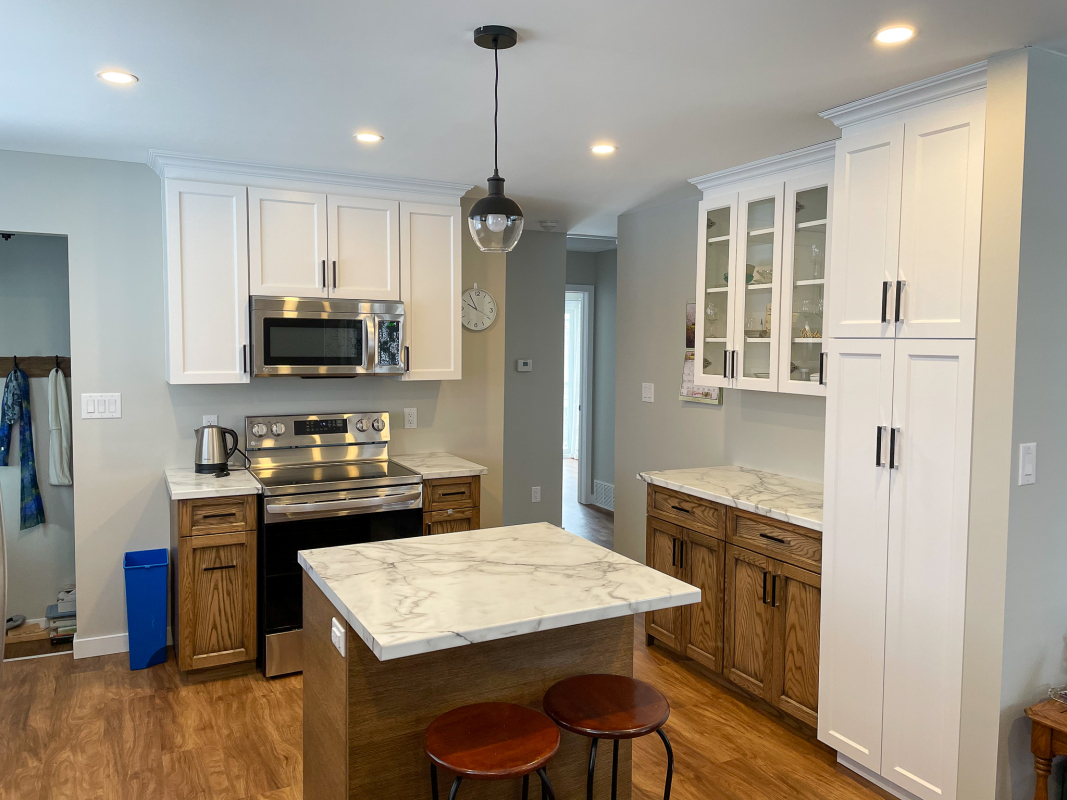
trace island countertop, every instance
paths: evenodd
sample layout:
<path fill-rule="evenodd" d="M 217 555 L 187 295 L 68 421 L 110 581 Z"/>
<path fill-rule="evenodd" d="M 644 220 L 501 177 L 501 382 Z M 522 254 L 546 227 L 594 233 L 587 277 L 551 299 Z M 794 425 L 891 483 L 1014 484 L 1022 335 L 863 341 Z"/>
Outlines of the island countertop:
<path fill-rule="evenodd" d="M 701 590 L 549 524 L 531 524 L 303 551 L 298 554 L 300 565 L 380 661 L 698 602 Z"/>
<path fill-rule="evenodd" d="M 713 467 L 641 472 L 637 477 L 644 482 L 692 495 L 818 531 L 823 529 L 823 484 L 737 466 Z"/>

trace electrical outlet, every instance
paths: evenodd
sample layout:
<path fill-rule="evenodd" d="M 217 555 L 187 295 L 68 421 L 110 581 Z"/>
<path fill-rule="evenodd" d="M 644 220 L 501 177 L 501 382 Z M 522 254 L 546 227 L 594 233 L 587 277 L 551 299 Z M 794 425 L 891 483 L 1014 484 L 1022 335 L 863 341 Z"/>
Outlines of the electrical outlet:
<path fill-rule="evenodd" d="M 532 502 L 541 502 L 541 486 L 533 486 L 532 489 Z"/>
<path fill-rule="evenodd" d="M 331 633 L 331 641 L 342 657 L 345 657 L 346 636 L 345 638 L 345 625 L 335 618 L 332 618 Z"/>
<path fill-rule="evenodd" d="M 654 383 L 642 383 L 642 394 L 641 396 L 642 402 L 650 403 L 654 402 Z"/>
<path fill-rule="evenodd" d="M 1036 443 L 1019 444 L 1019 465 L 1018 486 L 1036 484 Z"/>
<path fill-rule="evenodd" d="M 81 419 L 98 419 L 121 418 L 121 394 L 117 393 L 109 394 L 81 394 Z"/>
<path fill-rule="evenodd" d="M 417 418 L 417 408 L 405 408 L 404 411 L 405 419 L 405 423 L 404 427 L 407 429 L 413 429 L 418 427 Z"/>
<path fill-rule="evenodd" d="M 203 416 L 203 425 L 218 425 L 218 414 L 207 414 Z"/>

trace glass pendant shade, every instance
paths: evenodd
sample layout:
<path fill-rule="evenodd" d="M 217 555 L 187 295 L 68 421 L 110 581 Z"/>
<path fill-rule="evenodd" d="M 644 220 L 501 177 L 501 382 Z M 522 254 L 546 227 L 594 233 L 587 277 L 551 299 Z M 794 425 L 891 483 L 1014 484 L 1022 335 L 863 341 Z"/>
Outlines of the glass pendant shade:
<path fill-rule="evenodd" d="M 524 221 L 521 209 L 516 202 L 506 197 L 503 192 L 504 179 L 495 174 L 488 180 L 489 194 L 475 203 L 469 214 L 468 224 L 471 235 L 482 252 L 510 252 L 518 242 L 522 232 Z"/>

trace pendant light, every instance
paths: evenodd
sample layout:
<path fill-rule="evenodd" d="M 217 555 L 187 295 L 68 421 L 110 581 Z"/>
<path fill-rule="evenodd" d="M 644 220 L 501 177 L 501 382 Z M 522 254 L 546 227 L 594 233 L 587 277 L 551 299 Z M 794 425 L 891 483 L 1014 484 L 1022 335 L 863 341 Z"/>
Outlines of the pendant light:
<path fill-rule="evenodd" d="M 497 120 L 499 108 L 499 67 L 498 54 L 500 49 L 507 49 L 516 45 L 517 37 L 515 30 L 504 26 L 491 25 L 478 28 L 474 33 L 474 41 L 479 46 L 494 51 L 495 78 L 494 87 L 494 174 L 488 180 L 488 195 L 475 203 L 471 210 L 468 220 L 469 231 L 482 252 L 509 252 L 515 247 L 522 233 L 524 220 L 519 205 L 505 196 L 503 188 L 504 180 L 498 173 L 498 131 Z"/>

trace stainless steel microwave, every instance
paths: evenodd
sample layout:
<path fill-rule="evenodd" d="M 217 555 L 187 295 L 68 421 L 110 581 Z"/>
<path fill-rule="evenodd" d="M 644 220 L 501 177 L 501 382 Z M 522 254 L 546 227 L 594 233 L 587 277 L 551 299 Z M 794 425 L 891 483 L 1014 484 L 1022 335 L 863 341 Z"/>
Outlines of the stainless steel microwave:
<path fill-rule="evenodd" d="M 367 375 L 398 375 L 406 372 L 408 363 L 404 345 L 404 308 L 403 303 L 345 300 L 278 297 L 251 297 L 253 375 L 259 377 L 287 376 L 336 377 Z"/>

